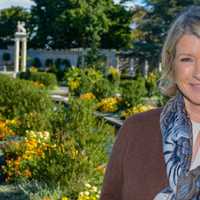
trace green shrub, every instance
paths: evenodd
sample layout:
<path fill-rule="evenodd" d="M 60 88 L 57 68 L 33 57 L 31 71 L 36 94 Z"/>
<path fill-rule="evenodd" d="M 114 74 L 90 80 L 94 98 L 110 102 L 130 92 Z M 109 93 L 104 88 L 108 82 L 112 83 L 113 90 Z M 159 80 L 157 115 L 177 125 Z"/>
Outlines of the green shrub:
<path fill-rule="evenodd" d="M 30 80 L 36 82 L 41 83 L 48 88 L 52 89 L 53 88 L 56 86 L 57 86 L 57 80 L 55 75 L 51 73 L 43 72 L 21 72 L 19 76 L 22 79 Z"/>
<path fill-rule="evenodd" d="M 36 130 L 47 129 L 50 127 L 49 119 L 50 119 L 49 113 L 52 112 L 54 105 L 48 94 L 43 90 L 38 89 L 32 82 L 24 80 L 16 79 L 11 78 L 5 75 L 0 75 L 0 111 L 2 115 L 10 119 L 16 118 L 16 117 L 20 119 L 21 123 L 21 128 L 28 129 L 32 129 Z"/>
<path fill-rule="evenodd" d="M 6 62 L 10 61 L 11 58 L 10 53 L 6 52 L 4 52 L 2 56 L 2 60 Z"/>
<path fill-rule="evenodd" d="M 77 199 L 79 193 L 84 190 L 84 185 L 88 182 L 96 186 L 100 187 L 103 180 L 103 170 L 100 170 L 101 166 L 104 166 L 108 159 L 108 151 L 110 150 L 110 146 L 113 142 L 114 136 L 114 129 L 111 125 L 106 124 L 104 120 L 96 118 L 93 113 L 96 105 L 91 101 L 86 101 L 79 99 L 75 99 L 71 98 L 69 102 L 69 108 L 63 110 L 63 107 L 58 107 L 57 114 L 53 116 L 57 120 L 56 124 L 62 127 L 57 127 L 56 132 L 52 134 L 50 139 L 42 141 L 35 137 L 39 133 L 34 132 L 26 138 L 25 142 L 21 143 L 24 148 L 24 154 L 22 149 L 17 144 L 18 152 L 14 151 L 15 159 L 20 156 L 20 165 L 23 172 L 27 168 L 31 173 L 30 179 L 36 180 L 40 182 L 44 182 L 49 186 L 55 186 L 53 187 L 61 186 L 61 189 L 65 191 L 66 195 L 73 199 Z M 14 150 L 5 150 L 7 157 L 11 156 Z M 29 159 L 23 159 L 25 154 Z M 36 156 L 39 150 L 40 156 Z M 31 141 L 32 136 L 35 142 Z M 61 113 L 61 118 L 57 118 Z M 13 168 L 12 164 L 9 168 Z M 9 169 L 8 165 L 5 169 Z M 14 176 L 10 178 L 18 178 Z M 11 162 L 16 163 L 13 160 Z M 23 176 L 22 172 L 21 176 Z"/>
<path fill-rule="evenodd" d="M 32 61 L 31 65 L 37 67 L 38 68 L 42 67 L 42 64 L 39 58 L 36 57 L 32 59 Z"/>
<path fill-rule="evenodd" d="M 129 107 L 134 106 L 140 103 L 142 103 L 142 98 L 146 97 L 147 93 L 147 90 L 145 86 L 145 79 L 139 76 L 136 80 L 122 80 L 120 84 L 120 86 L 122 93 L 122 98 L 125 102 L 125 107 Z"/>
<path fill-rule="evenodd" d="M 107 79 L 106 78 L 102 78 L 102 79 L 96 82 L 95 83 L 92 90 L 93 94 L 100 100 L 103 98 L 109 97 L 114 95 L 119 92 L 119 87 L 117 87 L 111 82 Z"/>
<path fill-rule="evenodd" d="M 65 74 L 65 78 L 67 82 L 67 86 L 68 86 L 71 93 L 73 95 L 79 96 L 81 94 L 85 93 L 90 92 L 94 93 L 97 98 L 100 99 L 106 97 L 111 96 L 118 92 L 119 92 L 119 79 L 116 79 L 108 80 L 106 76 L 100 71 L 93 68 L 87 68 L 83 69 L 77 68 L 72 68 Z"/>
<path fill-rule="evenodd" d="M 53 64 L 53 59 L 48 58 L 48 59 L 45 60 L 45 67 L 51 67 Z"/>
<path fill-rule="evenodd" d="M 63 64 L 64 65 L 66 69 L 72 66 L 71 65 L 71 64 L 69 60 L 67 59 L 63 59 L 61 64 Z"/>
<path fill-rule="evenodd" d="M 52 145 L 56 143 L 56 148 L 53 148 L 45 152 L 45 158 L 38 161 L 37 168 L 34 169 L 34 178 L 41 181 L 46 180 L 48 185 L 57 184 L 61 185 L 62 189 L 66 189 L 67 195 L 73 197 L 72 199 L 77 199 L 79 192 L 83 190 L 84 184 L 85 182 L 90 181 L 94 185 L 101 186 L 103 178 L 103 173 L 98 170 L 98 167 L 108 162 L 108 152 L 109 144 L 112 144 L 114 137 L 114 128 L 107 124 L 102 120 L 96 118 L 93 113 L 96 106 L 90 101 L 85 101 L 78 99 L 70 99 L 69 103 L 69 107 L 66 111 L 66 120 L 64 125 L 65 129 L 62 128 L 52 135 Z M 59 121 L 60 125 L 64 122 Z"/>

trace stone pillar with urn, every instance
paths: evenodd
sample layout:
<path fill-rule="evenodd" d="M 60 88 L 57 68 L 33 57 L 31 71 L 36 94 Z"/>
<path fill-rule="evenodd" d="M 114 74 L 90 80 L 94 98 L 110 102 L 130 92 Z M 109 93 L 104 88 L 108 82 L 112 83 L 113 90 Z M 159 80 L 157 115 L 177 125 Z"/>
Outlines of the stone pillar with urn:
<path fill-rule="evenodd" d="M 18 21 L 17 26 L 17 30 L 15 34 L 15 65 L 14 63 L 15 71 L 15 77 L 20 70 L 24 72 L 26 71 L 26 67 L 27 53 L 27 35 L 25 27 L 24 28 L 25 24 L 26 23 Z M 20 58 L 21 55 L 21 60 Z"/>

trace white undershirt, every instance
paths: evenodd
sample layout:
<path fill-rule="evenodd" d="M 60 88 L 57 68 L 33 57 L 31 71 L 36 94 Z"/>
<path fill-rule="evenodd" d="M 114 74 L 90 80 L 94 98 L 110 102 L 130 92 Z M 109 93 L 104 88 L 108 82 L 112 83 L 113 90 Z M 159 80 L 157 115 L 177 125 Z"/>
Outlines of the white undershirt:
<path fill-rule="evenodd" d="M 193 149 L 192 160 L 191 164 L 190 169 L 191 170 L 195 168 L 200 165 L 200 123 L 198 122 L 196 122 L 192 121 L 192 125 L 193 137 Z"/>

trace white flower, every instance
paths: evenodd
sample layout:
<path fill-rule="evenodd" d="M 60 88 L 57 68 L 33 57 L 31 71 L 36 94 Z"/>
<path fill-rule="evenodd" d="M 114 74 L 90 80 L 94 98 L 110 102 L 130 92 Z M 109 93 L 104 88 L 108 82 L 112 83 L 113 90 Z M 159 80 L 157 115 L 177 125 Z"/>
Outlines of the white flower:
<path fill-rule="evenodd" d="M 89 185 L 91 184 L 85 183 L 85 185 L 87 188 L 91 188 L 93 186 Z"/>

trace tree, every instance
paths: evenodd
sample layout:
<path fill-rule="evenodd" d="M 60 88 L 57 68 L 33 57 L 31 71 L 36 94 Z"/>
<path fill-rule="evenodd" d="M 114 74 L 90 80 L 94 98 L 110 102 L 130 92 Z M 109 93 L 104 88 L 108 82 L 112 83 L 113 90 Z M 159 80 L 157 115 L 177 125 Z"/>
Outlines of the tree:
<path fill-rule="evenodd" d="M 29 21 L 30 17 L 30 13 L 23 8 L 21 7 L 13 7 L 9 8 L 0 10 L 0 48 L 6 48 L 7 46 L 8 45 L 13 43 L 14 34 L 16 30 L 17 25 L 17 21 L 24 21 L 26 24 L 27 25 Z"/>
<path fill-rule="evenodd" d="M 144 0 L 145 6 L 138 6 L 133 10 L 134 16 L 133 14 L 133 19 L 136 24 L 136 27 L 133 32 L 133 54 L 138 57 L 142 59 L 147 59 L 153 65 L 158 65 L 162 47 L 168 30 L 170 25 L 180 11 L 182 11 L 184 8 L 193 4 L 200 4 L 200 0 L 183 0 L 185 1 L 177 0 Z"/>
<path fill-rule="evenodd" d="M 31 46 L 43 48 L 45 47 L 50 48 L 74 48 L 81 47 L 85 48 L 89 47 L 94 49 L 98 47 L 109 48 L 114 48 L 119 46 L 126 47 L 130 39 L 130 31 L 129 27 L 131 18 L 129 12 L 122 8 L 122 6 L 115 5 L 112 0 L 103 0 L 99 1 L 95 0 L 33 0 L 35 3 L 31 10 L 32 16 L 32 28 Z"/>
<path fill-rule="evenodd" d="M 58 48 L 89 47 L 94 44 L 97 45 L 100 40 L 100 34 L 105 31 L 108 27 L 108 21 L 104 13 L 105 5 L 105 1 L 101 1 L 91 0 L 88 1 L 84 0 L 80 1 L 74 0 L 34 0 L 36 6 L 33 6 L 31 13 L 33 17 L 32 22 L 38 27 L 34 34 L 35 35 L 32 40 L 32 45 L 39 47 L 43 47 L 47 46 L 51 48 Z"/>
<path fill-rule="evenodd" d="M 131 36 L 131 30 L 130 26 L 132 22 L 132 14 L 131 10 L 126 10 L 122 5 L 118 4 L 119 5 L 115 5 L 107 11 L 107 15 L 110 20 L 110 23 L 109 28 L 107 32 L 103 33 L 101 40 L 101 47 L 104 48 L 113 48 L 117 49 L 124 48 L 130 48 L 131 46 L 132 39 Z"/>

